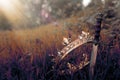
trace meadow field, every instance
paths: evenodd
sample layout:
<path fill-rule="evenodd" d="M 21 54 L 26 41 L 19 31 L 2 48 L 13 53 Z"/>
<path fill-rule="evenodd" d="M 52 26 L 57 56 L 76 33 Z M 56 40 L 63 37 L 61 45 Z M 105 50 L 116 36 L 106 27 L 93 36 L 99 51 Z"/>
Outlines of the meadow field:
<path fill-rule="evenodd" d="M 116 80 L 120 80 L 120 0 L 0 0 L 0 80 Z M 61 50 L 68 45 L 67 49 L 69 49 L 75 45 L 82 43 L 87 38 L 83 39 L 85 35 L 81 36 L 82 31 L 89 33 L 90 36 L 96 36 L 99 32 L 101 26 L 100 35 L 98 45 L 98 51 L 94 48 L 95 40 L 81 45 L 70 52 L 63 58 L 61 56 Z M 96 63 L 94 67 L 94 75 L 90 76 L 90 60 L 95 59 L 91 55 L 95 49 L 97 52 L 97 56 Z M 76 38 L 79 43 L 70 45 Z M 64 39 L 69 39 L 70 43 L 67 41 L 69 44 L 65 43 Z M 88 64 L 83 67 L 84 63 L 88 63 Z M 90 77 L 93 77 L 93 79 L 90 79 Z"/>
<path fill-rule="evenodd" d="M 19 30 L 4 31 L 0 31 L 0 80 L 88 80 L 89 76 L 88 72 L 89 66 L 88 66 L 81 70 L 77 69 L 76 71 L 72 72 L 67 71 L 67 69 L 69 70 L 67 65 L 64 65 L 64 62 L 63 62 L 65 73 L 61 74 L 57 74 L 60 72 L 58 68 L 57 72 L 56 69 L 51 67 L 55 64 L 52 60 L 56 56 L 58 51 L 64 47 L 62 44 L 63 37 L 68 37 L 69 35 L 69 31 L 71 31 L 72 37 L 72 41 L 74 41 L 78 36 L 78 34 L 81 34 L 79 30 L 77 33 L 75 27 L 70 29 L 66 27 L 66 29 L 59 21 L 59 26 L 56 26 L 52 24 L 44 25 L 43 26 L 31 29 Z M 120 78 L 120 37 L 117 35 L 111 38 L 104 34 L 104 29 L 101 33 L 101 38 L 98 53 L 97 62 L 95 68 L 95 80 L 119 80 Z M 80 56 L 84 53 L 89 55 L 90 58 L 92 48 L 92 44 L 90 43 L 89 43 L 82 46 L 71 52 L 67 59 L 64 61 L 75 65 L 79 64 L 80 59 L 81 60 Z M 89 27 L 83 24 L 81 28 L 87 31 Z M 74 19 L 73 21 L 69 21 L 69 19 L 68 18 L 68 22 L 70 22 L 74 23 Z M 75 26 L 73 24 L 72 27 Z"/>

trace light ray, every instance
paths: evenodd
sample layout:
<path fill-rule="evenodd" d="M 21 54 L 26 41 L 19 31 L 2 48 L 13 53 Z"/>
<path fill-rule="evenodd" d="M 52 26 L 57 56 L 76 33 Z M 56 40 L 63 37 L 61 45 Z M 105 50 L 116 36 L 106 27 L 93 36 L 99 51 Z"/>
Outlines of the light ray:
<path fill-rule="evenodd" d="M 0 9 L 4 14 L 9 21 L 12 25 L 13 30 L 14 29 L 17 28 L 21 28 L 19 26 L 22 24 L 24 24 L 28 22 L 26 16 L 25 14 L 24 16 L 24 8 L 22 6 L 21 2 L 18 0 L 0 0 Z"/>
<path fill-rule="evenodd" d="M 6 10 L 10 10 L 12 6 L 10 0 L 0 0 L 0 8 Z"/>

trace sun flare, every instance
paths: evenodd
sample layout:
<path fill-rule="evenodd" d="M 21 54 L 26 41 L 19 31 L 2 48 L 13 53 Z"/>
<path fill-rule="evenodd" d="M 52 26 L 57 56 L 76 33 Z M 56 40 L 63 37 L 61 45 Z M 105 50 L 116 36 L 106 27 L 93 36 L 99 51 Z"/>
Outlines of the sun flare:
<path fill-rule="evenodd" d="M 2 12 L 10 23 L 13 24 L 11 25 L 16 27 L 20 22 L 24 21 L 25 23 L 24 19 L 23 14 L 24 13 L 21 2 L 18 0 L 0 0 L 0 12 Z"/>
<path fill-rule="evenodd" d="M 1 9 L 10 10 L 11 6 L 12 8 L 11 0 L 0 0 L 0 7 Z"/>

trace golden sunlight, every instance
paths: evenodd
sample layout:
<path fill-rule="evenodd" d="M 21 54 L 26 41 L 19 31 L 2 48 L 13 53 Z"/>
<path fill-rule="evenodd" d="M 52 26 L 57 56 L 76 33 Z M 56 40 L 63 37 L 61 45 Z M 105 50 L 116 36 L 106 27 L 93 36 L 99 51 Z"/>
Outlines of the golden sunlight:
<path fill-rule="evenodd" d="M 0 7 L 1 9 L 10 10 L 12 6 L 11 1 L 12 0 L 0 0 Z"/>
<path fill-rule="evenodd" d="M 12 25 L 13 27 L 17 27 L 19 24 L 20 23 L 24 21 L 25 22 L 24 16 L 23 12 L 24 13 L 22 5 L 20 1 L 18 0 L 0 0 L 0 9 L 2 12 L 2 14 L 3 12 L 5 16 L 9 21 Z"/>

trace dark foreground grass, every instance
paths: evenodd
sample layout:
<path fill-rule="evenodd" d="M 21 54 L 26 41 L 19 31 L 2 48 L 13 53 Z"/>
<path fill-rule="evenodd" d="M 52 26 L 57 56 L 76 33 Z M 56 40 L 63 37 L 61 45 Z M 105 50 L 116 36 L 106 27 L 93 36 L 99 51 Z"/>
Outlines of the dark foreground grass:
<path fill-rule="evenodd" d="M 71 73 L 58 74 L 60 69 L 54 68 L 51 67 L 54 66 L 54 62 L 50 61 L 54 58 L 53 57 L 48 55 L 56 55 L 57 51 L 56 47 L 53 45 L 52 45 L 50 50 L 49 48 L 44 51 L 44 55 L 40 56 L 41 55 L 27 55 L 21 52 L 23 51 L 17 47 L 16 51 L 13 54 L 13 52 L 10 48 L 9 53 L 10 54 L 12 55 L 8 57 L 10 58 L 0 58 L 0 80 L 89 80 L 89 74 L 88 76 L 89 70 L 89 65 L 82 69 L 83 70 L 78 70 L 70 74 Z M 95 71 L 94 80 L 120 80 L 120 50 L 119 46 L 118 41 L 116 43 L 112 44 L 114 42 L 111 42 L 107 44 L 103 44 L 103 42 L 100 43 L 99 50 L 97 58 L 96 66 L 95 67 Z M 82 50 L 76 50 L 78 51 L 77 53 Z M 66 66 L 65 69 L 67 69 Z M 36 54 L 35 52 L 34 54 Z"/>

